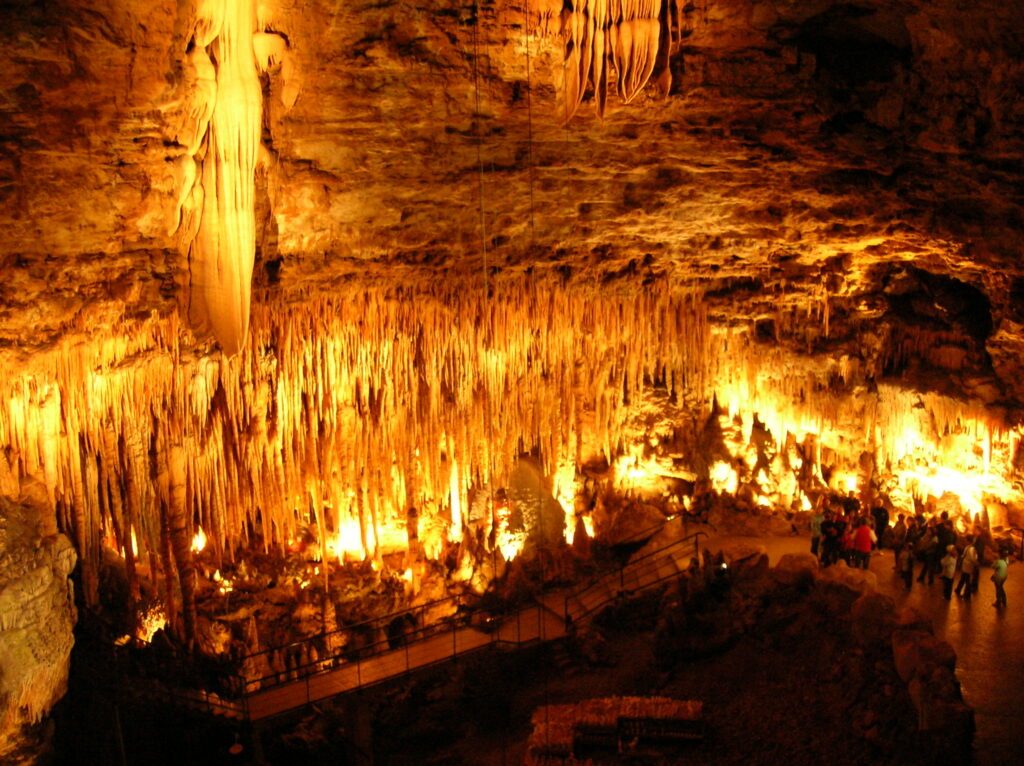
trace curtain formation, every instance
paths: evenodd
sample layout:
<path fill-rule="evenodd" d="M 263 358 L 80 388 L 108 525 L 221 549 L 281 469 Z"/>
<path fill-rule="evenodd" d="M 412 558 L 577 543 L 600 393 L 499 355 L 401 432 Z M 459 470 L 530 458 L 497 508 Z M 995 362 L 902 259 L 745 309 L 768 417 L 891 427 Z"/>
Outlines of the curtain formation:
<path fill-rule="evenodd" d="M 561 13 L 561 34 L 564 40 L 564 121 L 568 121 L 576 112 L 588 92 L 592 92 L 595 109 L 600 117 L 605 113 L 609 90 L 614 86 L 623 104 L 629 104 L 646 86 L 657 69 L 660 74 L 659 83 L 663 93 L 667 94 L 671 84 L 669 57 L 681 40 L 681 12 L 676 0 L 569 0 Z"/>

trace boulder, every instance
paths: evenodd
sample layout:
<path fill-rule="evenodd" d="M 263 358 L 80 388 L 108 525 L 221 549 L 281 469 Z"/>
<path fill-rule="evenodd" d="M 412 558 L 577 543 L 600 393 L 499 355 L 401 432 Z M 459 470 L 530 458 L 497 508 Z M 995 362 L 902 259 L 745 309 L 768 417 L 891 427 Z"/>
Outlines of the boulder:
<path fill-rule="evenodd" d="M 820 582 L 835 584 L 859 593 L 872 592 L 877 589 L 877 578 L 873 572 L 857 568 L 850 568 L 843 561 L 839 561 L 837 564 L 819 571 L 818 578 Z"/>
<path fill-rule="evenodd" d="M 773 570 L 773 575 L 778 582 L 785 585 L 794 585 L 812 581 L 819 568 L 818 559 L 810 553 L 802 553 L 794 554 L 783 554 Z"/>
<path fill-rule="evenodd" d="M 754 576 L 766 574 L 769 570 L 769 561 L 767 552 L 764 546 L 744 543 L 732 543 L 722 547 L 720 551 L 722 559 L 731 571 L 733 580 L 746 576 Z"/>
<path fill-rule="evenodd" d="M 913 607 L 908 606 L 904 606 L 897 612 L 896 619 L 896 628 L 906 629 L 921 630 L 930 633 L 934 632 L 931 620 L 923 615 Z"/>
<path fill-rule="evenodd" d="M 936 667 L 945 667 L 951 670 L 955 667 L 956 654 L 949 644 L 922 630 L 898 629 L 892 633 L 893 658 L 899 676 L 906 684 L 917 677 L 930 673 Z"/>
<path fill-rule="evenodd" d="M 34 738 L 30 727 L 41 722 L 66 691 L 69 674 L 71 650 L 74 642 L 73 629 L 77 616 L 69 577 L 76 562 L 76 555 L 70 541 L 64 535 L 47 535 L 37 508 L 0 503 L 0 762 L 7 763 L 11 753 Z"/>
<path fill-rule="evenodd" d="M 665 515 L 657 506 L 641 503 L 630 503 L 615 511 L 609 525 L 602 535 L 603 541 L 609 545 L 642 542 L 657 532 L 659 525 L 665 522 Z"/>
<path fill-rule="evenodd" d="M 920 731 L 938 732 L 949 744 L 970 742 L 974 729 L 974 719 L 973 710 L 963 702 L 958 684 L 952 669 L 937 666 L 915 678 L 909 683 L 908 688 L 911 699 L 918 714 L 918 727 Z M 960 749 L 954 745 L 954 749 Z"/>
<path fill-rule="evenodd" d="M 634 559 L 662 549 L 677 542 L 697 530 L 686 527 L 681 519 L 666 521 L 643 546 L 630 557 Z"/>
<path fill-rule="evenodd" d="M 864 592 L 853 605 L 851 612 L 853 636 L 859 645 L 866 648 L 884 647 L 890 644 L 896 624 L 896 609 L 893 600 L 887 596 L 873 592 Z"/>
<path fill-rule="evenodd" d="M 198 617 L 196 627 L 196 641 L 201 652 L 212 657 L 226 654 L 232 642 L 232 636 L 231 631 L 227 624 L 219 620 L 213 620 L 203 617 Z"/>

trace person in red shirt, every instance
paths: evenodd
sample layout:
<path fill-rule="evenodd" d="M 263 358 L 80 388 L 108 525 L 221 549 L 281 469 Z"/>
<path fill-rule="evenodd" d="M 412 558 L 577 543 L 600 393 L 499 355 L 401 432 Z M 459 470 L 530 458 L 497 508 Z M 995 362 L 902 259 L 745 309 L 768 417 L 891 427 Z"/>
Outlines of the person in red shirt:
<path fill-rule="evenodd" d="M 853 550 L 855 558 L 853 564 L 855 566 L 859 566 L 864 569 L 868 569 L 872 550 L 876 539 L 874 532 L 865 519 L 859 519 L 853 535 Z"/>

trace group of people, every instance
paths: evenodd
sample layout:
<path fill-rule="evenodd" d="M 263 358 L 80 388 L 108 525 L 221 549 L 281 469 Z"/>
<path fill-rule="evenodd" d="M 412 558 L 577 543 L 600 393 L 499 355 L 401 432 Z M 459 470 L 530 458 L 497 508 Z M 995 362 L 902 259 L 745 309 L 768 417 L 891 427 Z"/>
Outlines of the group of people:
<path fill-rule="evenodd" d="M 826 568 L 843 559 L 849 566 L 868 568 L 872 552 L 883 547 L 891 547 L 895 554 L 895 566 L 907 590 L 912 589 L 915 567 L 919 567 L 916 582 L 931 585 L 938 576 L 942 582 L 944 599 L 951 600 L 953 595 L 968 600 L 978 593 L 981 567 L 985 555 L 985 535 L 967 535 L 961 542 L 946 511 L 927 520 L 923 514 L 909 515 L 899 514 L 895 523 L 890 527 L 888 512 L 881 505 L 866 514 L 852 504 L 843 504 L 841 500 L 820 502 L 811 520 L 811 551 Z M 1002 608 L 1007 604 L 1005 588 L 1008 572 L 1007 555 L 1000 550 L 993 566 L 992 580 L 996 598 L 993 607 Z"/>
<path fill-rule="evenodd" d="M 875 527 L 884 528 L 878 515 L 861 513 L 858 506 L 836 502 L 820 503 L 811 520 L 811 553 L 818 557 L 822 566 L 830 566 L 842 560 L 850 566 L 868 569 L 872 551 L 879 547 L 880 541 Z M 885 514 L 884 525 L 888 525 L 888 514 L 882 509 Z"/>

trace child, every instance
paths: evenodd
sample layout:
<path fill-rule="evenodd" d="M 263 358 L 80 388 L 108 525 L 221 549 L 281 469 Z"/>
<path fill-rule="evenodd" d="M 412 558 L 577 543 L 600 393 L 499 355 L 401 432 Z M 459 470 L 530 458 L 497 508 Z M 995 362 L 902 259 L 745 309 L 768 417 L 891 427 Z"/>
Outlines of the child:
<path fill-rule="evenodd" d="M 905 585 L 905 589 L 909 591 L 911 589 L 913 577 L 913 566 L 914 558 L 911 543 L 905 543 L 899 550 L 897 556 L 898 568 Z"/>

